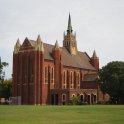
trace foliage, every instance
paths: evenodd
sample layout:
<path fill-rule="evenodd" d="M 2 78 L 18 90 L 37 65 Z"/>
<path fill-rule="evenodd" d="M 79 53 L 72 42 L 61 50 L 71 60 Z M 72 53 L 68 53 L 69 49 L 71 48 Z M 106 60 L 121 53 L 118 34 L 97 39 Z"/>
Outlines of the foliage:
<path fill-rule="evenodd" d="M 124 122 L 124 106 L 122 105 L 94 105 L 76 106 L 29 106 L 31 105 L 24 106 L 26 105 L 20 106 L 10 105 L 2 106 L 1 104 L 0 109 L 0 124 L 42 124 L 123 124 Z"/>
<path fill-rule="evenodd" d="M 8 98 L 10 90 L 11 85 L 10 84 L 12 83 L 9 83 L 13 81 L 7 80 L 9 81 L 4 81 L 5 73 L 3 70 L 4 67 L 8 66 L 8 63 L 4 62 L 1 62 L 1 57 L 0 60 L 0 97 L 3 97 Z"/>
<path fill-rule="evenodd" d="M 1 84 L 0 85 L 0 96 L 7 99 L 12 95 L 12 80 L 10 79 L 8 80 L 3 80 L 5 81 Z"/>
<path fill-rule="evenodd" d="M 100 77 L 102 82 L 101 87 L 101 88 L 104 93 L 108 93 L 110 95 L 111 99 L 112 102 L 115 103 L 124 103 L 124 62 L 118 61 L 113 61 L 115 62 L 111 62 L 109 63 L 100 70 Z"/>
<path fill-rule="evenodd" d="M 72 105 L 79 105 L 83 104 L 81 100 L 80 96 L 73 96 L 72 98 L 71 96 L 70 103 Z"/>
<path fill-rule="evenodd" d="M 5 62 L 1 62 L 1 57 L 0 59 L 0 84 L 2 84 L 4 80 L 5 74 L 5 72 L 3 72 L 3 68 L 7 66 L 9 64 Z"/>

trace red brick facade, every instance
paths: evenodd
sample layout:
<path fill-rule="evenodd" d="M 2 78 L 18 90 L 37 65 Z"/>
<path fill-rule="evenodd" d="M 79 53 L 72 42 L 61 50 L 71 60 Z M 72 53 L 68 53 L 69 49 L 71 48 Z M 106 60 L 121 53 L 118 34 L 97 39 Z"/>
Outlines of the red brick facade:
<path fill-rule="evenodd" d="M 18 97 L 16 96 L 21 96 L 21 103 L 24 104 L 34 104 L 38 105 L 39 104 L 44 105 L 49 104 L 56 105 L 69 104 L 69 101 L 71 97 L 76 96 L 81 96 L 83 102 L 86 102 L 90 104 L 93 104 L 100 100 L 102 101 L 103 99 L 103 95 L 99 88 L 98 77 L 99 63 L 99 59 L 96 55 L 95 50 L 92 57 L 90 58 L 87 54 L 86 52 L 82 52 L 78 51 L 77 46 L 76 36 L 73 33 L 70 16 L 69 14 L 69 19 L 67 32 L 66 36 L 64 33 L 63 47 L 59 47 L 58 42 L 54 45 L 43 43 L 39 35 L 36 41 L 30 40 L 27 37 L 24 41 L 22 45 L 20 44 L 19 39 L 17 42 L 14 49 L 13 56 L 13 96 Z"/>

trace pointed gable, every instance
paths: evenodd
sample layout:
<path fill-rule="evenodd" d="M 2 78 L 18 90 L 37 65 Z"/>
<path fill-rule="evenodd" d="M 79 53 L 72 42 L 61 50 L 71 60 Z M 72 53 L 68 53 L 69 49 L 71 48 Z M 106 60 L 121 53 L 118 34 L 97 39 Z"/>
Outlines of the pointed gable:
<path fill-rule="evenodd" d="M 31 46 L 32 46 L 32 45 L 29 39 L 26 37 L 22 45 L 23 47 L 27 46 L 25 47 Z"/>
<path fill-rule="evenodd" d="M 21 51 L 25 50 L 23 51 L 27 50 L 31 50 L 34 49 L 34 43 L 31 42 L 33 41 L 31 41 L 26 37 L 20 49 Z"/>

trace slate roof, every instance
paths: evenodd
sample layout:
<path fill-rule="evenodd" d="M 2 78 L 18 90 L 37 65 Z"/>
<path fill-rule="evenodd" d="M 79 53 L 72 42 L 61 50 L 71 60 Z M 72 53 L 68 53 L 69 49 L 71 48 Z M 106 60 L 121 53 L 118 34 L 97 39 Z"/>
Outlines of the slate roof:
<path fill-rule="evenodd" d="M 60 47 L 62 55 L 61 53 L 61 60 L 62 64 L 66 66 L 79 68 L 83 69 L 96 70 L 90 63 L 89 61 L 90 59 L 88 55 L 86 54 L 88 53 L 78 51 L 76 55 L 71 55 L 65 47 Z M 52 55 L 52 51 L 54 47 L 54 45 L 52 45 L 44 43 L 44 59 L 50 60 L 54 60 L 53 56 Z M 34 46 L 35 46 L 35 41 L 31 40 L 30 41 L 31 45 Z"/>
<path fill-rule="evenodd" d="M 89 59 L 89 58 L 85 53 L 81 52 L 78 51 L 76 55 L 72 55 L 68 52 L 66 48 L 62 48 L 62 64 L 66 66 L 77 67 L 77 68 L 90 69 L 95 70 L 95 68 L 90 64 Z"/>
<path fill-rule="evenodd" d="M 37 41 L 31 40 L 28 41 L 30 42 L 32 46 L 35 46 L 36 42 Z"/>

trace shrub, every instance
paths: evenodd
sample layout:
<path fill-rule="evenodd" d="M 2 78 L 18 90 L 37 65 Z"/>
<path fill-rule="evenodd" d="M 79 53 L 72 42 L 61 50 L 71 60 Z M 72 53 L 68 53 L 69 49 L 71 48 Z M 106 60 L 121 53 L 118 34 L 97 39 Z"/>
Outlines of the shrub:
<path fill-rule="evenodd" d="M 80 98 L 80 96 L 73 96 L 75 97 L 71 97 L 70 102 L 71 105 L 82 105 L 83 104 Z"/>

